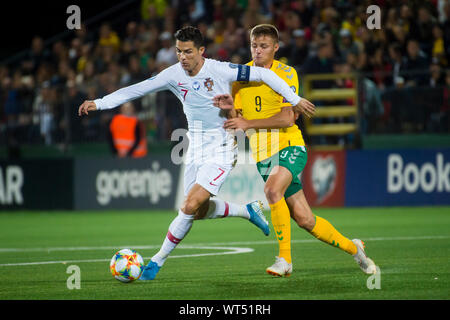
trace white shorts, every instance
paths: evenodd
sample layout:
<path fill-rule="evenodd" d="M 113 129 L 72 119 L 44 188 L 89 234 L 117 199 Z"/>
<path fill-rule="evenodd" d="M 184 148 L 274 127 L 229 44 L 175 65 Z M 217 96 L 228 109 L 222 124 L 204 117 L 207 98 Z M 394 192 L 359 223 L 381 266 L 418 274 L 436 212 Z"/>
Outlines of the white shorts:
<path fill-rule="evenodd" d="M 222 165 L 211 163 L 198 163 L 192 162 L 185 165 L 184 178 L 184 194 L 186 197 L 190 190 L 195 184 L 199 184 L 201 186 L 213 195 L 217 195 L 222 185 L 233 168 L 233 165 Z"/>
<path fill-rule="evenodd" d="M 233 135 L 221 129 L 219 130 L 212 130 L 196 133 L 188 132 L 189 146 L 185 159 L 184 182 L 184 195 L 186 196 L 194 184 L 198 184 L 213 195 L 217 195 L 222 185 L 236 163 L 237 155 L 237 145 Z M 200 141 L 197 145 L 194 141 Z"/>

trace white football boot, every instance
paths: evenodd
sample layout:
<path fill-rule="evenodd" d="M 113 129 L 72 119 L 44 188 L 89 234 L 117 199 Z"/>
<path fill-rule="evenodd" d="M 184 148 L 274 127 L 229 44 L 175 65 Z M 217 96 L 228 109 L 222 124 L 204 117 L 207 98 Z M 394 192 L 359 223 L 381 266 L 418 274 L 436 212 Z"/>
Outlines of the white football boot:
<path fill-rule="evenodd" d="M 364 249 L 365 247 L 364 242 L 359 239 L 353 239 L 352 242 L 356 245 L 357 249 L 357 253 L 353 256 L 355 260 L 358 264 L 363 272 L 367 274 L 375 274 L 376 272 L 376 266 L 372 259 L 368 258 L 366 254 Z"/>
<path fill-rule="evenodd" d="M 293 263 L 287 263 L 287 262 L 284 258 L 276 256 L 276 260 L 274 264 L 266 269 L 267 273 L 272 275 L 281 277 L 283 276 L 287 277 L 291 275 L 293 269 L 292 264 Z"/>

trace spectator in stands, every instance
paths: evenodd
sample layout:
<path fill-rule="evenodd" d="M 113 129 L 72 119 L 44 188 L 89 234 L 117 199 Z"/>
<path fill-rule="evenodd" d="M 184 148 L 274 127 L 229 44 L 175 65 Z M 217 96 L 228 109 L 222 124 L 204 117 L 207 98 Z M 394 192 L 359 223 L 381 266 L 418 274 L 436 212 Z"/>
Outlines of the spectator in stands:
<path fill-rule="evenodd" d="M 446 1 L 443 8 L 443 19 L 442 28 L 444 40 L 444 45 L 447 63 L 450 63 L 450 2 Z"/>
<path fill-rule="evenodd" d="M 395 81 L 396 78 L 400 77 L 402 72 L 403 72 L 406 67 L 405 62 L 406 64 L 406 60 L 402 55 L 401 48 L 400 44 L 395 42 L 395 43 L 390 44 L 388 48 L 389 58 L 391 66 L 391 78 L 390 82 L 392 86 L 393 85 Z"/>
<path fill-rule="evenodd" d="M 420 48 L 425 54 L 431 56 L 432 44 L 429 40 L 433 38 L 433 27 L 435 23 L 433 20 L 431 15 L 427 7 L 421 5 L 417 12 L 417 17 L 416 22 L 412 24 L 410 30 L 409 29 L 410 36 L 414 38 L 418 41 Z"/>
<path fill-rule="evenodd" d="M 147 78 L 148 78 L 148 74 L 144 73 L 141 68 L 140 64 L 139 59 L 136 55 L 133 55 L 129 57 L 128 66 L 122 74 L 120 81 L 120 86 L 127 86 L 131 84 L 139 82 Z"/>
<path fill-rule="evenodd" d="M 359 54 L 359 49 L 358 45 L 354 42 L 351 33 L 348 29 L 341 29 L 339 33 L 340 38 L 339 49 L 339 54 L 342 60 L 345 61 L 347 60 L 347 55 L 350 53 L 354 53 L 357 57 Z"/>
<path fill-rule="evenodd" d="M 429 64 L 424 53 L 420 50 L 419 43 L 416 39 L 410 39 L 407 43 L 407 57 L 405 66 L 406 76 L 406 81 L 407 85 L 412 86 L 419 86 L 427 84 L 427 77 L 424 71 L 428 69 Z"/>
<path fill-rule="evenodd" d="M 120 108 L 120 113 L 115 115 L 112 120 L 109 127 L 109 137 L 110 144 L 113 154 L 121 158 L 124 157 L 131 157 L 136 158 L 145 157 L 147 154 L 147 146 L 145 130 L 142 124 L 136 116 L 133 104 L 130 102 L 126 102 Z"/>
<path fill-rule="evenodd" d="M 171 33 L 167 31 L 165 31 L 160 35 L 159 39 L 161 42 L 161 47 L 158 51 L 156 57 L 156 63 L 159 65 L 166 65 L 168 66 L 174 64 L 178 61 L 174 44 Z"/>
<path fill-rule="evenodd" d="M 206 57 L 228 59 L 236 63 L 248 61 L 248 39 L 244 31 L 259 23 L 274 23 L 280 31 L 281 42 L 278 58 L 284 57 L 301 73 L 332 73 L 343 69 L 335 67 L 335 60 L 358 72 L 367 72 L 379 88 L 393 89 L 393 94 L 402 104 L 407 97 L 397 94 L 403 86 L 422 86 L 438 88 L 443 84 L 443 70 L 450 66 L 450 0 L 434 8 L 436 1 L 426 3 L 398 1 L 380 1 L 383 30 L 368 30 L 365 23 L 367 6 L 350 1 L 311 1 L 305 0 L 275 1 L 269 0 L 259 1 L 221 0 L 217 1 L 167 0 L 142 0 L 129 21 L 119 18 L 88 31 L 84 24 L 68 36 L 46 46 L 43 38 L 35 36 L 32 40 L 28 54 L 5 69 L 0 67 L 1 99 L 0 121 L 20 126 L 14 134 L 15 139 L 21 143 L 34 141 L 33 136 L 38 140 L 54 143 L 58 142 L 56 134 L 57 122 L 61 115 L 61 97 L 64 97 L 65 113 L 70 112 L 67 101 L 79 95 L 94 96 L 103 95 L 126 83 L 133 83 L 154 75 L 167 65 L 177 62 L 171 38 L 173 33 L 182 23 L 198 25 L 206 39 Z M 155 100 L 152 117 L 158 129 L 157 139 L 168 140 L 172 129 L 185 125 L 184 114 L 175 112 L 178 108 L 165 108 L 165 104 L 178 106 L 178 102 L 159 93 L 150 99 Z M 98 141 L 104 138 L 102 127 L 111 116 L 105 120 L 96 115 L 83 119 L 81 125 L 88 126 L 83 131 L 85 141 Z M 148 111 L 143 100 L 134 102 L 137 111 Z M 315 83 L 315 87 L 329 88 L 335 84 L 331 83 Z M 64 130 L 72 130 L 64 114 Z M 0 139 L 0 143 L 6 142 L 4 134 Z M 387 70 L 389 77 L 383 76 Z"/>
<path fill-rule="evenodd" d="M 292 35 L 294 39 L 293 44 L 289 53 L 289 64 L 293 66 L 294 68 L 299 69 L 305 62 L 309 55 L 309 48 L 307 42 L 305 38 L 305 31 L 301 29 L 297 29 L 293 31 Z"/>
<path fill-rule="evenodd" d="M 445 49 L 444 35 L 442 29 L 439 25 L 435 24 L 432 30 L 433 36 L 433 41 L 432 45 L 431 54 L 432 58 L 437 60 L 439 64 L 443 66 L 447 66 L 448 64 L 447 55 Z"/>
<path fill-rule="evenodd" d="M 26 68 L 30 70 L 32 72 L 30 73 L 35 73 L 38 69 L 42 63 L 47 62 L 50 58 L 50 54 L 48 50 L 44 47 L 44 42 L 42 38 L 38 36 L 37 36 L 32 39 L 31 50 L 28 57 L 25 62 L 26 64 Z"/>
<path fill-rule="evenodd" d="M 307 1 L 305 0 L 300 0 L 293 2 L 291 6 L 294 11 L 299 15 L 300 19 L 302 22 L 303 26 L 309 26 L 311 21 L 312 13 L 312 12 L 311 8 L 307 5 Z"/>
<path fill-rule="evenodd" d="M 400 8 L 399 20 L 397 25 L 405 32 L 408 32 L 414 29 L 415 19 L 414 14 L 408 4 L 402 4 Z"/>
<path fill-rule="evenodd" d="M 69 80 L 67 83 L 67 89 L 66 94 L 64 97 L 64 112 L 63 125 L 66 130 L 65 143 L 69 144 L 82 142 L 83 134 L 81 119 L 75 112 L 80 104 L 82 104 L 86 99 L 86 95 L 81 91 L 73 80 Z"/>
<path fill-rule="evenodd" d="M 86 45 L 91 47 L 94 44 L 95 36 L 94 32 L 88 31 L 86 25 L 83 23 L 81 23 L 80 29 L 74 29 L 75 37 L 76 38 L 81 42 L 82 46 L 84 46 Z"/>
<path fill-rule="evenodd" d="M 225 59 L 222 60 L 227 61 L 231 59 L 231 57 L 235 56 L 235 55 L 239 56 L 243 58 L 248 58 L 248 51 L 245 47 L 244 44 L 243 39 L 239 37 L 236 35 L 231 35 L 231 34 L 228 36 L 223 38 L 225 38 L 223 49 L 225 49 L 226 55 Z"/>
<path fill-rule="evenodd" d="M 9 79 L 4 82 L 4 87 L 6 90 L 6 95 L 4 105 L 4 110 L 8 124 L 13 125 L 17 124 L 19 114 L 22 112 L 23 107 L 21 99 L 22 90 L 21 75 L 20 71 L 16 71 L 14 74 L 12 79 Z"/>
<path fill-rule="evenodd" d="M 39 130 L 39 135 L 43 140 L 46 145 L 52 144 L 53 140 L 53 135 L 55 128 L 55 119 L 54 115 L 56 92 L 54 88 L 52 88 L 49 81 L 43 83 L 39 93 L 38 93 L 33 104 L 33 121 L 35 128 Z"/>
<path fill-rule="evenodd" d="M 162 20 L 169 5 L 169 4 L 167 0 L 142 0 L 141 3 L 141 16 L 144 21 L 154 20 L 155 19 Z"/>
<path fill-rule="evenodd" d="M 438 62 L 437 60 L 433 60 L 433 61 L 430 66 L 430 77 L 429 86 L 432 87 L 437 87 L 444 86 L 445 84 L 445 75 L 442 70 L 441 66 Z"/>
<path fill-rule="evenodd" d="M 99 35 L 99 39 L 98 43 L 100 47 L 110 47 L 114 49 L 114 51 L 118 51 L 120 48 L 120 43 L 121 45 L 120 39 L 115 31 L 113 31 L 108 23 L 103 23 L 100 28 Z"/>
<path fill-rule="evenodd" d="M 328 41 L 321 41 L 318 45 L 317 55 L 312 56 L 308 58 L 302 67 L 302 74 L 328 73 L 334 73 L 334 60 L 333 58 L 334 54 L 334 50 L 332 42 Z M 333 84 L 333 81 L 330 81 L 315 81 L 313 84 L 313 88 L 331 88 Z"/>
<path fill-rule="evenodd" d="M 374 54 L 368 57 L 370 68 L 371 73 L 374 75 L 370 77 L 374 82 L 379 89 L 384 89 L 386 85 L 390 85 L 389 81 L 390 79 L 389 75 L 391 71 L 391 65 L 387 63 L 386 64 L 383 47 L 380 47 L 375 50 Z"/>
<path fill-rule="evenodd" d="M 244 11 L 243 3 L 242 1 L 232 0 L 228 0 L 223 5 L 223 14 L 225 18 L 232 17 L 234 18 L 232 19 L 237 19 L 243 15 Z"/>
<path fill-rule="evenodd" d="M 135 21 L 131 21 L 127 24 L 126 29 L 126 34 L 123 40 L 121 48 L 121 52 L 120 61 L 118 61 L 122 64 L 127 64 L 129 60 L 131 55 L 136 54 L 138 46 L 139 41 L 138 36 L 138 26 L 136 22 Z"/>
<path fill-rule="evenodd" d="M 237 21 L 237 16 L 229 15 L 231 16 L 226 16 L 225 23 L 225 28 L 223 36 L 226 39 L 231 36 L 233 36 L 237 38 L 237 43 L 245 50 L 246 46 L 245 46 L 244 42 L 246 39 L 246 34 L 245 30 L 241 27 L 239 25 Z M 205 36 L 207 32 L 207 28 L 203 28 Z M 244 54 L 243 59 L 246 57 L 244 56 L 249 54 L 246 52 L 241 52 Z"/>
<path fill-rule="evenodd" d="M 443 104 L 440 110 L 440 128 L 439 132 L 447 133 L 447 135 L 450 131 L 450 69 L 446 70 L 445 80 L 444 95 L 443 100 Z"/>

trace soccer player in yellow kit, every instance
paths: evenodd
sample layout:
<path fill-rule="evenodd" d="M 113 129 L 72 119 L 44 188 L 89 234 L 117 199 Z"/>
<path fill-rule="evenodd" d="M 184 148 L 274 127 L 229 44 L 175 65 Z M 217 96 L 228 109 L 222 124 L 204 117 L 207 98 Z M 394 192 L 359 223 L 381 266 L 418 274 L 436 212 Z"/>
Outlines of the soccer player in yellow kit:
<path fill-rule="evenodd" d="M 310 116 L 314 113 L 310 108 L 306 108 L 293 110 L 293 106 L 284 101 L 282 97 L 265 84 L 258 82 L 240 82 L 233 85 L 233 97 L 229 95 L 215 96 L 215 105 L 223 109 L 229 110 L 233 108 L 233 98 L 234 96 L 234 108 L 239 112 L 232 112 L 232 118 L 226 121 L 224 127 L 228 129 L 240 129 L 245 131 L 249 139 L 253 156 L 257 163 L 258 170 L 265 182 L 264 191 L 271 210 L 271 218 L 279 245 L 279 253 L 274 264 L 266 269 L 267 273 L 278 276 L 289 276 L 292 272 L 290 216 L 294 219 L 298 226 L 306 230 L 316 238 L 342 250 L 352 255 L 363 271 L 368 274 L 376 273 L 376 267 L 373 261 L 365 255 L 363 242 L 358 239 L 351 240 L 342 235 L 325 219 L 313 214 L 305 197 L 300 179 L 300 175 L 306 164 L 307 158 L 307 152 L 301 131 L 294 122 L 300 113 Z M 278 31 L 273 25 L 263 24 L 253 28 L 250 33 L 252 60 L 247 65 L 269 68 L 288 83 L 292 90 L 298 94 L 298 77 L 295 69 L 274 59 L 275 54 L 279 48 L 278 41 Z M 313 105 L 305 99 L 304 105 Z"/>

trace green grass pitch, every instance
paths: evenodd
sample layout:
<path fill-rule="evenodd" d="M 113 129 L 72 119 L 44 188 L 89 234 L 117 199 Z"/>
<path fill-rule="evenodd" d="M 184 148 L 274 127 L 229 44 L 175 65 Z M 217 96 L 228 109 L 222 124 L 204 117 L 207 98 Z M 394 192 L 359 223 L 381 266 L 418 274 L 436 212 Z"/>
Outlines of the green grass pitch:
<path fill-rule="evenodd" d="M 144 258 L 145 263 L 159 248 L 176 211 L 39 212 L 1 212 L 0 217 L 0 300 L 13 299 L 105 299 L 232 300 L 370 299 L 450 299 L 450 207 L 364 208 L 316 209 L 314 213 L 327 219 L 343 234 L 351 238 L 361 238 L 366 244 L 366 251 L 380 268 L 379 289 L 367 289 L 368 276 L 362 273 L 351 256 L 316 239 L 292 222 L 292 245 L 294 272 L 289 278 L 276 278 L 265 274 L 265 268 L 274 262 L 277 246 L 272 226 L 270 236 L 266 237 L 253 225 L 241 218 L 230 218 L 195 222 L 191 231 L 167 261 L 154 281 L 124 284 L 112 278 L 109 272 L 109 260 L 117 249 L 127 247 L 136 249 Z M 66 269 L 71 265 L 77 265 L 81 272 L 80 289 L 68 289 L 67 281 L 70 276 Z"/>

